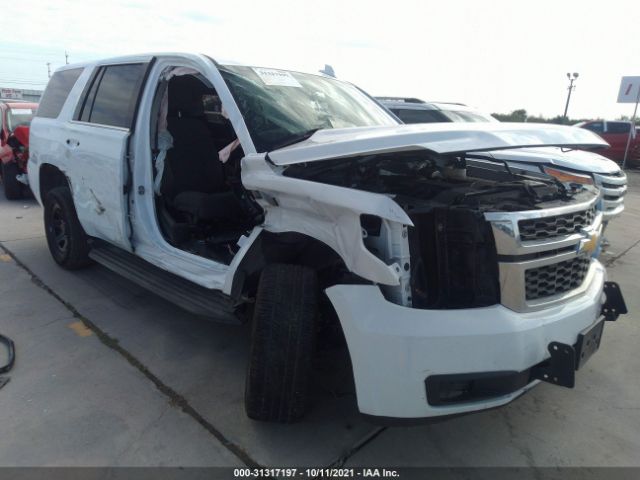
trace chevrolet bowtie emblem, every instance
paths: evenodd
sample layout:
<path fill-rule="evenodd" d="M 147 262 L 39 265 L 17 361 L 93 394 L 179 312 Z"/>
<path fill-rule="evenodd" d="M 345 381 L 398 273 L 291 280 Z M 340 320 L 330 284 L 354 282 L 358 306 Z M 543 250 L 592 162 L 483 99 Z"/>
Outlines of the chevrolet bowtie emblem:
<path fill-rule="evenodd" d="M 593 254 L 598 247 L 599 236 L 598 233 L 592 232 L 594 233 L 585 233 L 586 238 L 581 240 L 578 249 L 578 253 L 584 253 Z"/>

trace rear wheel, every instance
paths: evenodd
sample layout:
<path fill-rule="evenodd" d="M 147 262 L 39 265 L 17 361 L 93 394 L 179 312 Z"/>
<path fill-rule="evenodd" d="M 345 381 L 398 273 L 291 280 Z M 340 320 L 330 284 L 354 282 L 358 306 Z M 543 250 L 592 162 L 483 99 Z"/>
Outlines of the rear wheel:
<path fill-rule="evenodd" d="M 315 271 L 307 267 L 295 265 L 273 264 L 265 267 L 261 275 L 254 312 L 251 351 L 245 391 L 245 410 L 251 419 L 284 423 L 292 423 L 304 415 L 307 405 L 307 393 L 314 349 L 318 303 L 318 281 Z"/>
<path fill-rule="evenodd" d="M 14 200 L 22 198 L 22 185 L 16 178 L 19 173 L 18 165 L 12 162 L 2 164 L 2 176 L 6 198 L 10 200 Z"/>
<path fill-rule="evenodd" d="M 67 187 L 56 187 L 47 193 L 44 203 L 44 219 L 46 236 L 49 249 L 54 260 L 65 269 L 73 270 L 82 268 L 92 263 L 88 256 L 89 250 L 88 239 L 77 217 L 71 194 Z"/>

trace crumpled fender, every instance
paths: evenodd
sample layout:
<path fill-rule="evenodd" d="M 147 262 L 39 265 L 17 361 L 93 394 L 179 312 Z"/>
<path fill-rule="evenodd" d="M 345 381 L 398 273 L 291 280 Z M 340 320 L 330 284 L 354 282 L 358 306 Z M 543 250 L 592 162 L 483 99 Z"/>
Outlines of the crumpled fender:
<path fill-rule="evenodd" d="M 242 167 L 242 180 L 246 189 L 259 192 L 263 198 L 258 200 L 265 211 L 264 230 L 277 233 L 293 231 L 305 234 L 317 239 L 334 249 L 340 256 L 349 270 L 371 281 L 387 285 L 398 285 L 400 270 L 398 265 L 387 265 L 366 248 L 363 242 L 360 214 L 375 215 L 384 219 L 406 225 L 413 225 L 410 219 L 400 206 L 388 196 L 283 176 L 276 172 L 265 160 L 264 155 L 245 156 Z"/>

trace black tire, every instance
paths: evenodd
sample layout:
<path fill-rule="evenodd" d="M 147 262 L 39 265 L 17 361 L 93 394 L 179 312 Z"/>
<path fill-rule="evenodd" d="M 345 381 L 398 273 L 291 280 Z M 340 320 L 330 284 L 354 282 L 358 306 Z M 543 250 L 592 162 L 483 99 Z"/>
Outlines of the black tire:
<path fill-rule="evenodd" d="M 8 200 L 16 200 L 22 198 L 22 184 L 17 180 L 16 176 L 20 173 L 17 164 L 12 162 L 2 164 L 2 177 L 5 195 Z"/>
<path fill-rule="evenodd" d="M 307 391 L 314 352 L 319 291 L 317 276 L 313 269 L 296 265 L 273 264 L 265 267 L 261 275 L 256 298 L 253 322 L 251 350 L 245 390 L 245 409 L 248 416 L 256 420 L 284 423 L 292 423 L 303 416 L 307 407 Z"/>
<path fill-rule="evenodd" d="M 47 243 L 52 256 L 59 265 L 68 270 L 76 270 L 90 265 L 92 262 L 88 255 L 90 249 L 87 237 L 78 219 L 70 190 L 66 187 L 57 187 L 48 192 L 44 201 L 44 220 Z"/>

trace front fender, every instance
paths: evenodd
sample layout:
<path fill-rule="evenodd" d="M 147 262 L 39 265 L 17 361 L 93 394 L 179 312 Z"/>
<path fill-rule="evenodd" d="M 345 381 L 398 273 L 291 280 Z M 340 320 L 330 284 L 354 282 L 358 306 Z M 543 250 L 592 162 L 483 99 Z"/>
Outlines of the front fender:
<path fill-rule="evenodd" d="M 350 271 L 370 281 L 386 285 L 398 285 L 401 272 L 400 266 L 396 264 L 388 265 L 369 251 L 364 245 L 360 218 L 362 214 L 374 215 L 390 221 L 412 226 L 411 220 L 395 201 L 384 195 L 282 176 L 267 164 L 262 157 L 243 159 L 242 182 L 247 189 L 259 192 L 261 197 L 259 201 L 265 212 L 264 230 L 276 233 L 291 231 L 298 232 L 313 237 L 329 246 L 338 253 Z"/>

